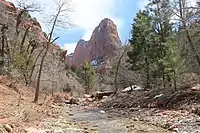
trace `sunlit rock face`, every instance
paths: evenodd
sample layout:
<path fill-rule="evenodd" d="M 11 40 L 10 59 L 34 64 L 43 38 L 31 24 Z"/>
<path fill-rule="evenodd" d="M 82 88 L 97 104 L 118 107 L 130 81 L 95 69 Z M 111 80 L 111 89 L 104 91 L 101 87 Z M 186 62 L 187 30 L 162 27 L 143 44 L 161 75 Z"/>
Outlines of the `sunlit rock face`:
<path fill-rule="evenodd" d="M 73 65 L 79 66 L 83 64 L 85 60 L 88 60 L 88 62 L 91 58 L 91 53 L 90 55 L 91 47 L 88 42 L 89 41 L 80 40 L 77 44 L 76 49 L 75 47 L 75 51 L 73 57 Z"/>
<path fill-rule="evenodd" d="M 85 60 L 89 61 L 93 60 L 97 58 L 102 58 L 102 57 L 106 59 L 111 57 L 116 56 L 117 49 L 119 49 L 122 47 L 121 42 L 118 35 L 117 27 L 111 19 L 105 18 L 100 23 L 95 29 L 93 32 L 91 37 L 89 41 L 82 40 L 82 39 L 78 42 L 75 50 L 73 56 L 73 60 L 71 63 L 71 55 L 68 59 L 68 64 L 71 65 L 81 66 L 84 62 Z"/>

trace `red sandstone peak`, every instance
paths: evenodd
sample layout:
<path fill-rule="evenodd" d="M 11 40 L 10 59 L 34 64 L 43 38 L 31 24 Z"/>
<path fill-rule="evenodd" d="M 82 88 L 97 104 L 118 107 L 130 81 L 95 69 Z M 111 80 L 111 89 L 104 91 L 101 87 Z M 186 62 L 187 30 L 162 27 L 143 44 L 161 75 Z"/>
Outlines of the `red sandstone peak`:
<path fill-rule="evenodd" d="M 116 55 L 116 50 L 122 47 L 120 39 L 118 34 L 117 27 L 111 19 L 105 18 L 100 23 L 95 29 L 93 32 L 91 37 L 89 41 L 86 41 L 82 39 L 78 41 L 76 48 L 74 52 L 73 56 L 74 57 L 70 56 L 70 63 L 68 60 L 69 65 L 73 65 L 80 66 L 83 64 L 85 60 L 89 61 L 93 60 L 97 58 L 108 58 L 112 57 Z"/>

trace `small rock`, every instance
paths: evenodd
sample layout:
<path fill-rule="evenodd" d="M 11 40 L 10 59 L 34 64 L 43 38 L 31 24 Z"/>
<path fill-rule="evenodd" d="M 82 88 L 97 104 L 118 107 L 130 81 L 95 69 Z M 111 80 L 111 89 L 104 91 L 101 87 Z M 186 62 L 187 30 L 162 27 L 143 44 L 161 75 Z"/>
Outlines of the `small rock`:
<path fill-rule="evenodd" d="M 200 91 L 200 84 L 196 84 L 198 85 L 192 87 L 191 90 L 192 91 Z"/>
<path fill-rule="evenodd" d="M 107 99 L 109 97 L 107 96 L 103 96 L 102 99 Z"/>
<path fill-rule="evenodd" d="M 196 119 L 196 122 L 199 123 L 200 121 L 200 119 Z"/>
<path fill-rule="evenodd" d="M 94 100 L 93 98 L 87 98 L 86 101 L 91 102 L 95 101 Z"/>
<path fill-rule="evenodd" d="M 79 124 L 85 125 L 89 123 L 87 121 L 83 121 Z"/>
<path fill-rule="evenodd" d="M 13 129 L 13 125 L 9 124 L 7 124 L 3 126 L 8 133 L 12 133 Z"/>
<path fill-rule="evenodd" d="M 93 125 L 93 127 L 98 127 L 98 125 Z"/>
<path fill-rule="evenodd" d="M 84 94 L 84 98 L 91 98 L 93 96 L 86 94 Z"/>
<path fill-rule="evenodd" d="M 156 99 L 162 96 L 163 96 L 163 94 L 159 94 L 159 95 L 154 96 L 154 99 Z"/>
<path fill-rule="evenodd" d="M 132 125 L 127 125 L 126 128 L 133 128 L 134 127 L 133 123 Z"/>
<path fill-rule="evenodd" d="M 135 117 L 134 119 L 133 117 L 133 121 L 139 121 L 139 118 Z"/>
<path fill-rule="evenodd" d="M 96 128 L 93 128 L 89 129 L 93 132 L 98 130 Z"/>
<path fill-rule="evenodd" d="M 177 133 L 178 133 L 179 129 L 178 128 L 174 128 L 173 131 Z"/>
<path fill-rule="evenodd" d="M 84 130 L 88 130 L 88 128 L 86 127 L 84 127 Z"/>
<path fill-rule="evenodd" d="M 64 133 L 60 130 L 55 130 L 54 133 Z"/>
<path fill-rule="evenodd" d="M 73 116 L 74 114 L 73 113 L 69 113 L 69 116 Z"/>
<path fill-rule="evenodd" d="M 129 111 L 132 112 L 140 110 L 137 108 L 130 108 Z"/>
<path fill-rule="evenodd" d="M 176 125 L 173 125 L 169 127 L 168 130 L 169 130 L 173 131 L 178 132 L 178 129 Z"/>
<path fill-rule="evenodd" d="M 50 106 L 53 108 L 59 108 L 57 106 L 53 105 Z"/>
<path fill-rule="evenodd" d="M 110 115 L 106 116 L 109 118 L 114 118 Z"/>
<path fill-rule="evenodd" d="M 126 115 L 127 113 L 126 112 L 122 112 L 122 115 Z"/>
<path fill-rule="evenodd" d="M 103 114 L 107 113 L 103 110 L 98 111 L 102 114 Z"/>
<path fill-rule="evenodd" d="M 200 130 L 196 130 L 195 133 L 200 133 Z"/>
<path fill-rule="evenodd" d="M 139 118 L 139 121 L 145 121 L 144 118 Z"/>

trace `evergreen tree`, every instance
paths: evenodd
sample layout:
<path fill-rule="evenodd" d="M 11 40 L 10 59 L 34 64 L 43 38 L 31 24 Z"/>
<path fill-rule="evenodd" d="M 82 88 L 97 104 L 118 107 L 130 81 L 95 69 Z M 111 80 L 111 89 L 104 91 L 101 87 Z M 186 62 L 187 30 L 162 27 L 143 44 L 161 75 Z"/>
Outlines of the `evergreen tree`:
<path fill-rule="evenodd" d="M 154 30 L 156 35 L 155 41 L 156 39 L 156 43 L 158 43 L 158 51 L 159 53 L 157 57 L 157 61 L 155 65 L 157 67 L 156 69 L 156 73 L 157 71 L 156 77 L 162 77 L 163 83 L 163 88 L 165 88 L 166 80 L 166 76 L 169 77 L 165 72 L 165 67 L 162 61 L 162 60 L 166 55 L 168 44 L 167 45 L 167 40 L 170 35 L 172 31 L 172 26 L 170 23 L 170 22 L 172 15 L 170 9 L 171 11 L 169 0 L 152 0 L 152 2 L 148 4 L 148 9 L 151 15 L 152 21 L 154 26 Z"/>
<path fill-rule="evenodd" d="M 92 68 L 91 64 L 87 61 L 85 61 L 83 68 L 83 70 L 81 74 L 83 79 L 84 79 L 85 85 L 85 92 L 87 95 L 92 88 L 94 84 L 95 72 L 96 71 Z"/>
<path fill-rule="evenodd" d="M 167 39 L 167 48 L 165 57 L 161 60 L 160 61 L 164 66 L 165 70 L 164 70 L 166 75 L 168 76 L 168 79 L 170 79 L 168 83 L 170 84 L 170 88 L 172 84 L 173 84 L 174 90 L 175 92 L 177 89 L 177 79 L 178 75 L 182 75 L 180 74 L 182 73 L 184 69 L 184 65 L 185 61 L 181 55 L 181 52 L 179 48 L 178 49 L 178 44 L 176 40 L 177 35 L 176 34 L 175 32 L 174 34 L 173 34 L 168 38 Z M 171 84 L 171 79 L 173 79 L 173 83 L 172 82 Z"/>
<path fill-rule="evenodd" d="M 134 21 L 132 28 L 132 37 L 130 41 L 132 46 L 132 50 L 128 54 L 129 59 L 128 62 L 130 63 L 131 67 L 130 67 L 133 71 L 137 71 L 144 72 L 146 76 L 146 87 L 149 88 L 150 86 L 150 81 L 155 81 L 154 84 L 155 85 L 162 79 L 163 88 L 165 88 L 168 83 L 171 87 L 172 82 L 171 79 L 173 79 L 173 86 L 176 91 L 176 78 L 178 73 L 180 73 L 180 69 L 183 65 L 184 61 L 181 55 L 178 47 L 177 36 L 172 24 L 170 21 L 172 17 L 170 3 L 169 5 L 169 0 L 161 0 L 159 1 L 155 0 L 148 4 L 147 9 L 138 13 Z"/>
<path fill-rule="evenodd" d="M 155 42 L 155 36 L 151 18 L 150 19 L 149 15 L 147 11 L 140 11 L 134 20 L 134 24 L 132 26 L 132 37 L 130 41 L 130 42 L 132 46 L 132 50 L 129 52 L 128 53 L 129 60 L 128 61 L 131 65 L 130 69 L 135 70 L 135 71 L 142 70 L 144 73 L 145 71 L 146 79 L 146 88 L 149 88 L 150 86 L 150 65 L 154 62 L 156 57 L 157 57 L 158 49 L 157 45 Z"/>

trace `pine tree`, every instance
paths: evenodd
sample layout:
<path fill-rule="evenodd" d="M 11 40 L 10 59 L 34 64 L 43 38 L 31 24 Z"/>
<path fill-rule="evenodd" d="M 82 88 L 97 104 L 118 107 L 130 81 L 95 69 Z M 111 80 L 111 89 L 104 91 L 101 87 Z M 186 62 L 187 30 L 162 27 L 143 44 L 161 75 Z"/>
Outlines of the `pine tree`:
<path fill-rule="evenodd" d="M 162 61 L 162 60 L 166 55 L 168 44 L 166 43 L 168 38 L 171 34 L 172 30 L 172 25 L 170 22 L 172 15 L 170 11 L 171 10 L 169 2 L 169 0 L 154 0 L 148 5 L 148 9 L 151 15 L 152 20 L 154 27 L 153 26 L 156 36 L 156 38 L 155 39 L 158 44 L 159 53 L 157 57 L 157 61 L 155 65 L 157 70 L 157 77 L 162 77 L 163 83 L 163 88 L 165 88 L 166 80 L 166 76 L 169 76 L 165 74 L 165 67 Z"/>
<path fill-rule="evenodd" d="M 130 41 L 130 42 L 132 46 L 132 50 L 129 52 L 128 53 L 129 60 L 128 61 L 131 65 L 130 69 L 134 70 L 136 71 L 141 70 L 145 73 L 146 77 L 146 88 L 149 88 L 150 86 L 150 65 L 154 62 L 158 52 L 157 45 L 154 40 L 155 36 L 151 18 L 150 19 L 149 15 L 147 11 L 140 11 L 134 20 L 134 24 L 132 26 L 132 37 Z"/>
<path fill-rule="evenodd" d="M 181 52 L 179 48 L 178 49 L 178 44 L 176 38 L 177 36 L 175 32 L 174 34 L 173 34 L 168 38 L 167 39 L 167 48 L 165 57 L 161 60 L 160 60 L 164 66 L 165 70 L 164 69 L 166 76 L 167 74 L 171 81 L 172 78 L 173 80 L 173 84 L 174 90 L 175 92 L 177 89 L 177 76 L 179 76 L 182 72 L 184 69 L 184 67 L 185 61 L 181 55 Z M 171 85 L 172 83 L 169 83 L 171 87 Z"/>
<path fill-rule="evenodd" d="M 85 61 L 83 68 L 83 70 L 81 74 L 83 79 L 84 79 L 85 85 L 85 92 L 87 95 L 92 88 L 94 84 L 95 72 L 96 71 L 92 68 L 91 64 L 87 61 Z"/>

